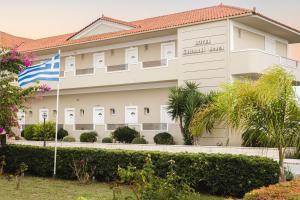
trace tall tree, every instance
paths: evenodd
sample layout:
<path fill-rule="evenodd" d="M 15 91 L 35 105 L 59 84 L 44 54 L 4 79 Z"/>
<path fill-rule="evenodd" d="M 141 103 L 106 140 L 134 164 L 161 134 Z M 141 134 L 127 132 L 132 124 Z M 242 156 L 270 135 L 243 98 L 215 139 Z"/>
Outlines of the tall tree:
<path fill-rule="evenodd" d="M 14 50 L 0 49 L 0 128 L 1 132 L 0 138 L 1 146 L 5 145 L 6 141 L 6 137 L 3 133 L 7 134 L 11 132 L 11 128 L 18 126 L 17 116 L 16 114 L 18 110 L 24 108 L 24 103 L 40 88 L 36 87 L 29 87 L 26 89 L 21 88 L 16 84 L 14 82 L 19 71 L 22 70 L 31 64 L 29 57 L 21 54 Z"/>
<path fill-rule="evenodd" d="M 224 123 L 230 127 L 236 129 L 249 131 L 247 133 L 257 138 L 260 143 L 266 146 L 273 145 L 277 148 L 279 153 L 280 181 L 285 181 L 284 168 L 284 161 L 286 148 L 292 146 L 300 146 L 300 110 L 297 103 L 295 91 L 293 90 L 294 77 L 279 66 L 274 66 L 256 81 L 236 81 L 233 83 L 225 84 L 222 88 L 222 92 L 217 95 L 212 103 L 208 107 L 199 110 L 193 119 L 190 128 L 191 132 L 195 135 L 201 134 L 205 129 L 211 131 L 217 125 Z"/>
<path fill-rule="evenodd" d="M 182 135 L 184 137 L 184 141 L 186 145 L 192 145 L 194 141 L 193 137 L 189 130 L 190 120 L 191 122 L 192 117 L 197 110 L 201 107 L 207 104 L 207 103 L 210 98 L 206 95 L 200 92 L 199 91 L 199 85 L 193 82 L 186 82 L 184 86 L 171 89 L 168 100 L 168 106 L 169 114 L 172 116 L 173 120 L 179 120 L 179 124 Z"/>

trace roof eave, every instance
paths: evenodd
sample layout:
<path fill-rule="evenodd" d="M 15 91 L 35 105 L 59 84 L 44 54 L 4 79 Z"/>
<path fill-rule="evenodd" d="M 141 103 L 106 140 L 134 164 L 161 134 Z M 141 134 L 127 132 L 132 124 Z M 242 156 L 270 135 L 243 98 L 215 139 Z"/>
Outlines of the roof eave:
<path fill-rule="evenodd" d="M 145 34 L 147 33 L 160 31 L 173 29 L 190 26 L 201 24 L 208 23 L 230 19 L 248 16 L 255 14 L 250 12 L 249 13 L 245 13 L 243 14 L 226 17 L 215 19 L 208 20 L 197 22 L 186 24 L 179 25 L 175 26 L 162 28 L 158 29 L 140 32 L 133 33 L 115 36 L 113 37 L 100 39 L 89 41 L 85 41 L 73 44 L 60 45 L 51 47 L 36 49 L 26 51 L 22 51 L 20 52 L 27 53 L 32 53 L 40 51 L 55 49 L 59 49 L 60 48 L 73 46 L 85 44 L 102 41 L 120 38 L 130 36 Z"/>

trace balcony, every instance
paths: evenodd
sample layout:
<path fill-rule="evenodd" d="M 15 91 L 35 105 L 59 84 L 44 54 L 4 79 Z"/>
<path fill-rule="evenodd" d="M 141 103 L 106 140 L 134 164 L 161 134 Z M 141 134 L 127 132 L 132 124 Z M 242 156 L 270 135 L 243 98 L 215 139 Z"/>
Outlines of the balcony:
<path fill-rule="evenodd" d="M 128 64 L 120 64 L 122 65 L 117 65 L 107 66 L 106 69 L 107 72 L 111 72 L 124 71 L 128 70 Z"/>
<path fill-rule="evenodd" d="M 231 52 L 230 59 L 230 70 L 232 75 L 243 75 L 260 74 L 262 73 L 269 68 L 274 65 L 279 65 L 283 67 L 288 71 L 295 75 L 296 80 L 299 81 L 300 79 L 300 62 L 298 61 L 283 57 L 260 50 L 254 49 L 246 49 L 248 50 L 233 51 Z"/>
<path fill-rule="evenodd" d="M 60 88 L 63 89 L 84 88 L 88 87 L 109 86 L 116 85 L 133 84 L 137 83 L 169 81 L 174 81 L 178 79 L 177 73 L 179 64 L 176 58 L 171 60 L 159 60 L 147 62 L 141 62 L 133 64 L 126 64 L 107 66 L 99 68 L 90 68 L 76 69 L 76 71 L 61 71 L 60 76 L 62 78 L 60 82 Z M 52 87 L 56 87 L 55 83 L 49 82 L 48 84 Z"/>

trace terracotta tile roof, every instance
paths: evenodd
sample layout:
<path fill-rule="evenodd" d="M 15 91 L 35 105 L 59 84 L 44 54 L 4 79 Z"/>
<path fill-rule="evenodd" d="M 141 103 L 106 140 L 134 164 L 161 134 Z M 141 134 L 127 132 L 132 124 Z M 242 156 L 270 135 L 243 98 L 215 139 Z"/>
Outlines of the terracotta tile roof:
<path fill-rule="evenodd" d="M 199 9 L 183 12 L 151 18 L 129 22 L 126 22 L 107 17 L 102 17 L 103 20 L 111 21 L 117 23 L 125 24 L 134 27 L 129 30 L 120 31 L 109 33 L 100 34 L 77 39 L 68 39 L 79 32 L 74 33 L 51 37 L 47 38 L 39 39 L 29 42 L 27 42 L 20 46 L 19 51 L 34 51 L 42 49 L 53 48 L 57 48 L 63 46 L 83 43 L 114 38 L 119 37 L 126 36 L 134 34 L 142 33 L 178 27 L 196 23 L 199 23 L 212 20 L 219 20 L 224 19 L 229 17 L 240 16 L 250 14 L 254 12 L 253 10 L 224 5 L 220 4 L 221 5 Z M 96 22 L 94 21 L 92 24 Z"/>
<path fill-rule="evenodd" d="M 9 34 L 0 31 L 0 47 L 5 48 L 15 48 L 19 46 L 23 43 L 25 42 L 29 42 L 33 40 L 30 39 L 19 37 Z"/>

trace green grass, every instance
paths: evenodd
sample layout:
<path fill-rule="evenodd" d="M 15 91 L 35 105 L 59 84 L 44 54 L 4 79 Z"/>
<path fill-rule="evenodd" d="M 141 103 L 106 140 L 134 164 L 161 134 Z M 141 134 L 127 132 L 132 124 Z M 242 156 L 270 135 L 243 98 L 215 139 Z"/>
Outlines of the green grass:
<path fill-rule="evenodd" d="M 113 193 L 111 189 L 109 184 L 101 183 L 95 183 L 87 185 L 80 185 L 75 181 L 57 180 L 46 178 L 26 177 L 22 180 L 20 189 L 16 190 L 15 180 L 13 179 L 9 181 L 4 177 L 0 177 L 0 199 L 3 200 L 75 200 L 81 196 L 86 198 L 89 200 L 112 200 Z M 224 198 L 199 194 L 190 198 L 192 200 L 219 200 Z M 121 189 L 123 198 L 124 197 L 132 194 L 126 186 L 122 186 Z"/>

